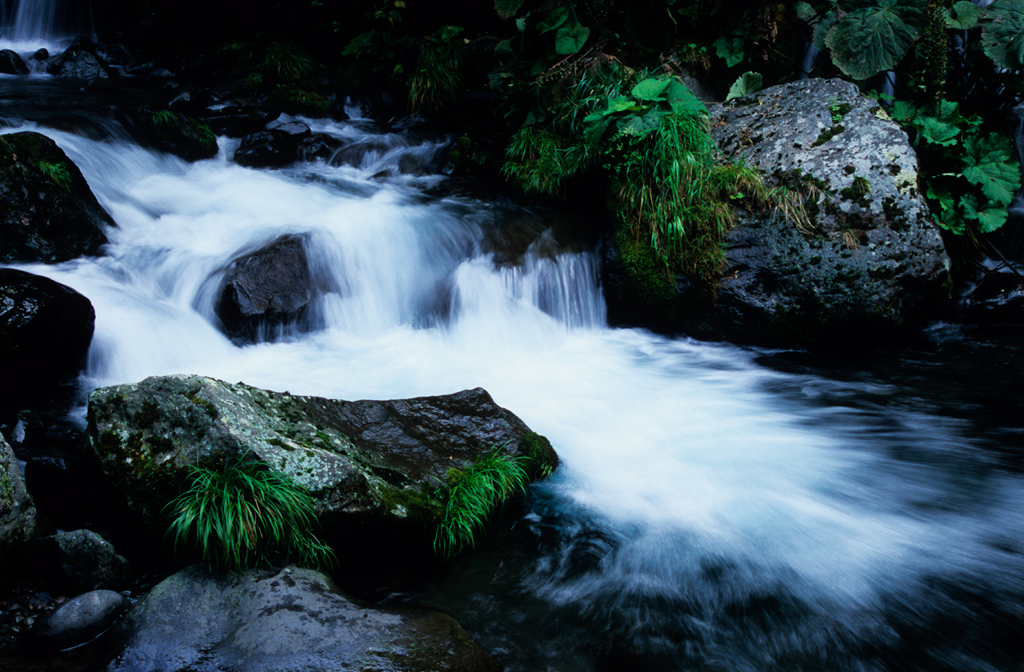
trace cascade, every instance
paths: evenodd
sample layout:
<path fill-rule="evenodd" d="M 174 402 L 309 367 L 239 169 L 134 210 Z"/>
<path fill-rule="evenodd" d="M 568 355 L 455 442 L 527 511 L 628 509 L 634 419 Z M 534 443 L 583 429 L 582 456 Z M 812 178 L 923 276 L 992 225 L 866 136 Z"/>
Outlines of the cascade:
<path fill-rule="evenodd" d="M 691 670 L 1010 670 L 1023 658 L 1024 477 L 1019 467 L 1019 384 L 1007 363 L 985 369 L 984 379 L 963 381 L 962 348 L 949 366 L 882 360 L 873 370 L 786 363 L 794 356 L 607 326 L 596 252 L 585 247 L 560 246 L 544 236 L 502 261 L 489 244 L 496 230 L 551 214 L 477 199 L 431 195 L 442 177 L 422 168 L 434 144 L 387 137 L 362 118 L 345 121 L 302 119 L 315 131 L 367 149 L 364 157 L 305 162 L 269 172 L 244 168 L 229 160 L 239 141 L 221 137 L 218 157 L 192 164 L 139 147 L 120 135 L 99 140 L 30 124 L 0 131 L 36 130 L 54 138 L 80 169 L 116 223 L 103 256 L 54 265 L 18 264 L 81 291 L 95 306 L 97 323 L 82 389 L 173 373 L 196 373 L 281 391 L 346 399 L 397 398 L 446 393 L 479 386 L 553 442 L 563 462 L 552 478 L 532 488 L 523 510 L 495 542 L 457 559 L 424 599 L 450 610 L 509 671 L 591 672 L 610 669 Z M 307 329 L 270 333 L 259 343 L 239 347 L 218 330 L 214 299 L 219 275 L 237 257 L 286 235 L 302 237 L 314 276 L 325 279 Z M 1005 374 L 1005 418 L 978 400 L 978 389 Z"/>

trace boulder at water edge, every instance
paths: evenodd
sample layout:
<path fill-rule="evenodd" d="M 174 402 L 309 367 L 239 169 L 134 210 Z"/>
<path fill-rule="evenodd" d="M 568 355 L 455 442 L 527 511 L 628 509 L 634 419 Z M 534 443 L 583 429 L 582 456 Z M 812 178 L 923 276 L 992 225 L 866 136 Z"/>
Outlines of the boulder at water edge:
<path fill-rule="evenodd" d="M 263 247 L 234 259 L 224 274 L 218 294 L 216 311 L 228 336 L 242 342 L 268 341 L 275 331 L 290 325 L 302 332 L 311 326 L 308 321 L 309 305 L 315 294 L 326 290 L 326 282 L 314 282 L 309 266 L 303 238 L 299 236 L 283 236 Z"/>
<path fill-rule="evenodd" d="M 855 85 L 839 80 L 804 80 L 768 89 L 709 108 L 712 134 L 727 157 L 759 168 L 770 187 L 785 185 L 803 194 L 811 225 L 806 231 L 779 214 L 742 213 L 726 241 L 726 268 L 713 296 L 680 278 L 675 295 L 662 310 L 672 314 L 671 325 L 692 335 L 791 344 L 862 340 L 865 332 L 907 332 L 936 314 L 948 300 L 948 261 L 938 229 L 931 223 L 928 209 L 918 190 L 917 159 L 906 135 L 875 100 L 860 95 Z"/>
<path fill-rule="evenodd" d="M 78 168 L 53 140 L 34 131 L 0 135 L 0 262 L 37 261 L 49 263 L 64 261 L 84 255 L 96 255 L 106 240 L 104 228 L 115 225 L 108 213 L 101 207 Z"/>
<path fill-rule="evenodd" d="M 426 610 L 382 610 L 362 608 L 338 593 L 329 578 L 311 570 L 288 567 L 280 571 L 254 570 L 214 577 L 194 565 L 161 582 L 118 623 L 113 634 L 120 643 L 120 652 L 108 668 L 112 672 L 174 672 L 187 669 L 193 672 L 228 670 L 235 672 L 317 672 L 328 670 L 411 672 L 490 672 L 499 669 L 488 655 L 452 617 Z"/>
<path fill-rule="evenodd" d="M 17 75 L 25 75 L 29 73 L 28 67 L 18 53 L 8 49 L 0 50 L 0 74 Z"/>
<path fill-rule="evenodd" d="M 122 556 L 117 553 L 112 544 L 91 530 L 80 529 L 70 532 L 62 532 L 40 539 L 39 546 L 40 561 L 44 575 L 69 594 L 79 594 L 100 589 L 115 590 L 127 587 L 131 573 L 130 563 Z"/>
<path fill-rule="evenodd" d="M 48 393 L 62 380 L 76 374 L 84 363 L 94 330 L 95 312 L 89 300 L 74 290 L 47 278 L 14 269 L 0 269 L 0 374 L 4 382 L 0 389 L 0 407 Z"/>
<path fill-rule="evenodd" d="M 162 536 L 167 523 L 162 514 L 164 506 L 184 488 L 193 465 L 217 467 L 245 455 L 287 474 L 311 492 L 326 536 L 338 550 L 342 566 L 361 557 L 378 559 L 389 551 L 429 552 L 433 533 L 443 513 L 434 491 L 446 482 L 450 469 L 467 467 L 494 450 L 525 458 L 528 471 L 535 476 L 551 472 L 558 459 L 547 440 L 533 433 L 516 415 L 495 404 L 487 392 L 479 388 L 448 395 L 388 401 L 345 401 L 273 392 L 198 376 L 151 377 L 139 383 L 98 389 L 89 398 L 87 441 L 99 457 L 111 485 L 126 494 L 130 506 L 139 513 L 154 535 Z M 409 565 L 408 554 L 391 558 Z"/>
<path fill-rule="evenodd" d="M 12 584 L 17 578 L 17 573 L 27 556 L 28 546 L 36 533 L 36 511 L 20 473 L 19 466 L 12 449 L 0 435 L 0 587 Z"/>
<path fill-rule="evenodd" d="M 83 35 L 74 40 L 65 51 L 47 66 L 47 72 L 55 77 L 78 80 L 94 85 L 107 84 L 116 74 L 102 58 L 98 55 L 95 44 L 88 38 Z"/>
<path fill-rule="evenodd" d="M 214 157 L 219 152 L 215 133 L 211 128 L 180 112 L 169 110 L 156 110 L 147 106 L 125 116 L 125 126 L 140 144 L 173 154 L 188 161 L 195 161 Z"/>
<path fill-rule="evenodd" d="M 96 590 L 79 595 L 65 603 L 33 630 L 33 637 L 44 646 L 57 650 L 63 650 L 85 644 L 106 632 L 120 615 L 124 613 L 128 606 L 128 601 L 122 594 L 108 590 Z"/>

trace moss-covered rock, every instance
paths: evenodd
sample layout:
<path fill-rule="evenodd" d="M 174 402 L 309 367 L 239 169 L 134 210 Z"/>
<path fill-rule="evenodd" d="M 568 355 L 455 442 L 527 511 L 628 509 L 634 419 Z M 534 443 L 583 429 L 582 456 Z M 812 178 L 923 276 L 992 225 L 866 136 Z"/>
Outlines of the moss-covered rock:
<path fill-rule="evenodd" d="M 108 669 L 114 672 L 134 670 L 211 672 L 229 669 L 237 672 L 346 670 L 367 672 L 385 670 L 392 672 L 492 672 L 499 669 L 491 658 L 451 616 L 423 609 L 387 610 L 362 608 L 338 592 L 329 578 L 311 570 L 287 567 L 279 571 L 251 570 L 241 574 L 212 576 L 199 567 L 189 567 L 161 582 L 118 623 L 114 632 L 120 650 Z M 199 624 L 203 627 L 182 627 L 182 623 Z"/>
<path fill-rule="evenodd" d="M 670 327 L 696 336 L 789 345 L 829 344 L 860 337 L 868 329 L 876 334 L 908 331 L 939 313 L 950 297 L 945 290 L 949 264 L 938 229 L 932 225 L 926 204 L 917 190 L 917 158 L 905 134 L 873 100 L 860 95 L 855 85 L 839 80 L 801 80 L 710 107 L 711 132 L 727 157 L 759 168 L 770 187 L 786 187 L 800 194 L 810 220 L 799 227 L 794 219 L 775 213 L 739 213 L 738 224 L 726 238 L 726 263 L 714 292 L 695 292 L 685 278 L 677 278 Z"/>
<path fill-rule="evenodd" d="M 18 572 L 28 557 L 29 546 L 36 533 L 36 511 L 22 479 L 17 461 L 11 448 L 0 435 L 0 587 L 10 585 L 16 580 Z"/>
<path fill-rule="evenodd" d="M 49 263 L 64 261 L 84 255 L 95 255 L 106 242 L 105 227 L 114 226 L 113 220 L 98 202 L 78 168 L 53 140 L 34 131 L 0 135 L 0 262 L 38 261 Z"/>
<path fill-rule="evenodd" d="M 211 158 L 218 153 L 216 134 L 209 125 L 196 120 L 180 112 L 164 109 L 156 109 L 144 107 L 126 116 L 125 123 L 126 127 L 141 144 L 176 155 L 188 161 L 194 161 Z"/>
<path fill-rule="evenodd" d="M 161 535 L 166 528 L 163 507 L 182 490 L 193 465 L 213 467 L 244 455 L 285 473 L 312 493 L 326 537 L 341 547 L 353 547 L 355 540 L 390 535 L 393 547 L 427 551 L 444 509 L 436 493 L 452 468 L 466 468 L 499 446 L 507 454 L 526 457 L 524 466 L 538 477 L 555 469 L 559 460 L 548 442 L 532 432 L 517 416 L 495 404 L 486 391 L 479 388 L 449 395 L 389 401 L 343 401 L 273 392 L 198 376 L 153 377 L 139 383 L 99 389 L 89 399 L 87 439 L 113 485 L 120 489 L 154 534 Z"/>

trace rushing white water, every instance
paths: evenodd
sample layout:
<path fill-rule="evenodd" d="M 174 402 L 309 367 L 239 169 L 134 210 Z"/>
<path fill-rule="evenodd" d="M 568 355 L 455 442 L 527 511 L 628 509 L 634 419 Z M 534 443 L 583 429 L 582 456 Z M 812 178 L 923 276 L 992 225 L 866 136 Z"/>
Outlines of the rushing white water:
<path fill-rule="evenodd" d="M 928 579 L 980 576 L 1009 595 L 1021 596 L 1024 486 L 1018 474 L 986 474 L 977 478 L 934 462 L 894 459 L 890 453 L 900 447 L 923 447 L 952 456 L 971 447 L 958 425 L 912 411 L 873 418 L 843 404 L 818 405 L 821 394 L 843 396 L 842 387 L 823 379 L 778 373 L 757 365 L 752 351 L 606 327 L 596 259 L 590 252 L 527 257 L 523 265 L 500 267 L 480 249 L 483 235 L 511 215 L 484 201 L 426 199 L 419 188 L 439 178 L 397 175 L 380 180 L 382 155 L 357 167 L 319 162 L 271 172 L 243 168 L 228 161 L 234 143 L 224 140 L 217 159 L 190 164 L 119 141 L 98 142 L 48 129 L 36 129 L 54 138 L 79 166 L 116 223 L 105 256 L 52 266 L 19 266 L 69 285 L 91 299 L 97 312 L 96 330 L 83 385 L 88 388 L 177 372 L 198 373 L 278 390 L 349 399 L 443 394 L 480 385 L 555 444 L 564 464 L 545 487 L 561 516 L 583 520 L 601 536 L 592 572 L 571 572 L 564 548 L 540 559 L 519 590 L 555 610 L 568 609 L 588 623 L 595 636 L 633 637 L 638 646 L 657 650 L 664 632 L 685 631 L 694 643 L 673 650 L 713 667 L 732 656 L 730 669 L 765 669 L 786 638 L 826 650 L 840 641 L 886 638 L 885 610 L 914 609 Z M 303 234 L 311 263 L 334 287 L 314 307 L 319 330 L 249 347 L 236 347 L 217 329 L 213 303 L 217 279 L 231 259 L 285 234 Z M 777 597 L 779 584 L 799 608 L 801 632 L 767 626 L 763 648 L 744 634 L 724 634 L 723 609 L 767 592 Z M 378 141 L 363 123 L 311 122 L 348 141 Z M 545 660 L 554 670 L 560 668 L 556 651 Z M 727 616 L 742 631 L 745 617 Z"/>

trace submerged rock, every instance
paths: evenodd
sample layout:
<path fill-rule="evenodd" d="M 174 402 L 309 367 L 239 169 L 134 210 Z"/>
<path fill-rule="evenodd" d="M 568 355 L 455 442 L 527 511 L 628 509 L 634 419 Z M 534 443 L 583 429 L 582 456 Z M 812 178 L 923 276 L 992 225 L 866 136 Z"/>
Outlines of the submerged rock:
<path fill-rule="evenodd" d="M 214 577 L 195 565 L 162 581 L 118 623 L 115 633 L 120 651 L 107 669 L 113 672 L 190 670 L 194 672 L 212 672 L 229 669 L 238 672 L 318 672 L 328 670 L 411 672 L 439 671 L 488 672 L 500 669 L 486 653 L 451 616 L 421 609 L 385 610 L 361 608 L 336 591 L 330 579 L 314 571 L 292 567 L 277 571 L 256 570 Z"/>
<path fill-rule="evenodd" d="M 128 607 L 128 600 L 119 593 L 107 590 L 95 590 L 78 596 L 65 603 L 45 620 L 33 633 L 34 637 L 45 646 L 58 650 L 62 650 L 82 645 L 94 639 L 108 630 L 113 623 Z"/>
<path fill-rule="evenodd" d="M 479 388 L 448 395 L 388 401 L 345 401 L 273 392 L 198 376 L 151 377 L 139 383 L 98 389 L 89 398 L 87 441 L 100 459 L 111 486 L 121 490 L 155 536 L 164 534 L 163 507 L 184 488 L 193 466 L 216 467 L 243 457 L 260 461 L 288 475 L 311 492 L 326 536 L 341 552 L 341 563 L 359 561 L 358 555 L 379 559 L 386 549 L 404 549 L 405 555 L 391 555 L 391 560 L 408 565 L 409 551 L 429 551 L 433 533 L 444 512 L 433 492 L 444 483 L 452 468 L 466 468 L 494 450 L 526 458 L 528 469 L 535 477 L 548 473 L 557 465 L 557 457 L 546 439 L 535 434 L 513 413 L 495 404 L 487 392 Z"/>
<path fill-rule="evenodd" d="M 28 554 L 28 547 L 36 532 L 36 511 L 20 473 L 19 465 L 12 450 L 3 437 L 0 435 L 0 586 L 12 585 Z"/>
<path fill-rule="evenodd" d="M 48 263 L 64 261 L 84 255 L 96 255 L 106 240 L 103 228 L 116 225 L 99 203 L 78 168 L 53 140 L 36 132 L 21 132 L 0 136 L 0 262 L 37 261 Z"/>
<path fill-rule="evenodd" d="M 202 113 L 203 121 L 211 127 L 216 133 L 234 138 L 241 138 L 247 135 L 263 130 L 267 124 L 277 119 L 280 115 L 280 111 L 254 106 L 230 106 L 214 110 L 208 110 Z"/>
<path fill-rule="evenodd" d="M 17 400 L 29 399 L 48 392 L 63 380 L 78 373 L 84 363 L 93 333 L 95 318 L 94 310 L 89 300 L 74 290 L 49 279 L 14 269 L 0 269 L 0 372 L 5 382 L 0 388 L 0 407 Z"/>
<path fill-rule="evenodd" d="M 939 233 L 917 188 L 917 159 L 906 135 L 874 100 L 860 95 L 856 86 L 845 81 L 810 79 L 773 87 L 710 108 L 711 132 L 726 156 L 760 169 L 770 187 L 787 186 L 802 195 L 811 221 L 805 231 L 779 214 L 740 213 L 738 224 L 726 238 L 726 264 L 714 294 L 679 277 L 674 298 L 669 300 L 670 326 L 696 336 L 791 344 L 845 341 L 873 331 L 875 335 L 908 331 L 939 314 L 948 300 L 948 259 Z"/>

